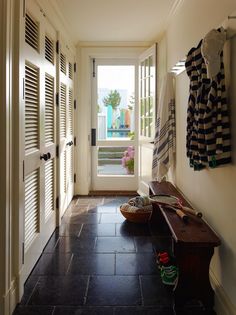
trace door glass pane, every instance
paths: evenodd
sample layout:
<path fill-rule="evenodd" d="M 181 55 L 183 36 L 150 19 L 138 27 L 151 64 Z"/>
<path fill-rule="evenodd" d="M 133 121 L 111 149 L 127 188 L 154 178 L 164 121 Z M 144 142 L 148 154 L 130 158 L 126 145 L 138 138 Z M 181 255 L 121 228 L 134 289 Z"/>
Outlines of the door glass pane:
<path fill-rule="evenodd" d="M 134 125 L 135 121 L 134 119 L 135 99 L 134 95 L 135 73 L 135 66 L 123 66 L 118 65 L 114 66 L 106 65 L 98 65 L 97 102 L 97 116 L 98 140 L 130 140 L 134 133 Z"/>
<path fill-rule="evenodd" d="M 134 173 L 134 165 L 135 151 L 133 146 L 125 147 L 104 147 L 104 146 L 98 148 L 98 163 L 97 174 L 100 175 L 133 175 Z"/>

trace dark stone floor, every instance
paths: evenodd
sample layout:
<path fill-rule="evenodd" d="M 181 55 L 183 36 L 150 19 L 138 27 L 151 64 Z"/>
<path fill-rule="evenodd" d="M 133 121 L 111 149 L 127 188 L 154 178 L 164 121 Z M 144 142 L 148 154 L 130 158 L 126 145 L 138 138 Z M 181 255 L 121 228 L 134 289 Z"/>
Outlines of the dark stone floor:
<path fill-rule="evenodd" d="M 174 315 L 172 297 L 172 288 L 162 284 L 154 257 L 153 248 L 160 250 L 165 249 L 171 251 L 171 238 L 166 227 L 161 230 L 152 225 L 142 225 L 127 222 L 119 211 L 119 205 L 129 199 L 129 197 L 80 197 L 73 200 L 63 218 L 61 227 L 56 229 L 44 250 L 41 257 L 25 284 L 25 292 L 20 304 L 16 308 L 14 315 L 126 315 L 142 314 L 147 315 Z M 178 312 L 178 315 L 211 315 L 198 306 L 192 306 Z"/>

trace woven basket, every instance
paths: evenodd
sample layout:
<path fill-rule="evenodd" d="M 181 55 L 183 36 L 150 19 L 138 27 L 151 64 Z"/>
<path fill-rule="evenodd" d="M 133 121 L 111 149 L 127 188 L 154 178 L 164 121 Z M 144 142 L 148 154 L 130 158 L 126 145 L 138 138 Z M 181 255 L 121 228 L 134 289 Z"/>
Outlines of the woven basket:
<path fill-rule="evenodd" d="M 141 212 L 141 210 L 138 212 L 130 212 L 124 211 L 120 209 L 120 210 L 122 214 L 128 221 L 136 223 L 147 223 L 151 217 L 152 211 L 145 211 Z"/>

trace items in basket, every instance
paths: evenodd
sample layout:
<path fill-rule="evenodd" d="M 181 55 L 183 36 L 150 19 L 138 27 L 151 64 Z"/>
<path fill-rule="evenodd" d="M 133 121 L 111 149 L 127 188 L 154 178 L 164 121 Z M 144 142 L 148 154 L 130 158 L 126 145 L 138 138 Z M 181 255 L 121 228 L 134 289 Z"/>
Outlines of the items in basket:
<path fill-rule="evenodd" d="M 152 212 L 152 205 L 149 200 L 150 199 L 146 196 L 138 196 L 134 198 L 133 198 L 128 201 L 128 203 L 125 203 L 120 206 L 120 210 L 122 214 L 128 221 L 136 223 L 147 223 L 149 220 L 151 216 Z"/>

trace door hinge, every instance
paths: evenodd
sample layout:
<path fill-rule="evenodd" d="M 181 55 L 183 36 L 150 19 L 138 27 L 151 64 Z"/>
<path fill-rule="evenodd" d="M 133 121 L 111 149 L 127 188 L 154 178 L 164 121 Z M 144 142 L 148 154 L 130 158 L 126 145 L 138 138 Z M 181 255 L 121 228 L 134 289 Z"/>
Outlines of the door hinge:
<path fill-rule="evenodd" d="M 59 195 L 56 199 L 56 209 L 59 209 L 59 203 L 60 199 L 59 201 Z"/>
<path fill-rule="evenodd" d="M 76 183 L 76 174 L 74 172 L 74 183 Z"/>
<path fill-rule="evenodd" d="M 76 72 L 76 63 L 74 63 L 74 72 Z"/>
<path fill-rule="evenodd" d="M 24 264 L 25 252 L 25 244 L 23 241 L 22 246 L 22 264 Z"/>
<path fill-rule="evenodd" d="M 94 79 L 96 75 L 95 70 L 95 59 L 93 59 L 93 74 L 92 72 L 93 77 Z"/>
<path fill-rule="evenodd" d="M 25 180 L 25 170 L 24 159 L 23 162 L 23 183 Z"/>
<path fill-rule="evenodd" d="M 59 40 L 57 40 L 56 43 L 56 53 L 59 54 Z"/>
<path fill-rule="evenodd" d="M 57 145 L 56 148 L 56 157 L 59 158 L 59 145 Z"/>
<path fill-rule="evenodd" d="M 76 100 L 74 100 L 74 109 L 76 109 Z"/>
<path fill-rule="evenodd" d="M 57 91 L 56 96 L 56 105 L 59 106 L 59 93 Z"/>
<path fill-rule="evenodd" d="M 74 137 L 74 146 L 76 146 L 76 137 Z"/>

